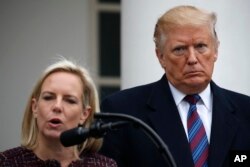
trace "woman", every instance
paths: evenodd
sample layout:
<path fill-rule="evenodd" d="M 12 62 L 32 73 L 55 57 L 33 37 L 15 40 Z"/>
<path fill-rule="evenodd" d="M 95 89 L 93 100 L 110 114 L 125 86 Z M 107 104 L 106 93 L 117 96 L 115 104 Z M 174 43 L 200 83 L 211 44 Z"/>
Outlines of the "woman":
<path fill-rule="evenodd" d="M 0 166 L 22 167 L 41 166 L 57 166 L 68 167 L 66 166 L 77 167 L 83 166 L 90 167 L 113 167 L 117 166 L 115 161 L 97 153 L 101 145 L 102 141 L 99 139 L 90 138 L 78 146 L 66 147 L 63 146 L 60 141 L 60 134 L 64 131 L 79 126 L 89 127 L 93 121 L 94 113 L 99 112 L 99 102 L 97 92 L 93 82 L 87 71 L 83 68 L 67 60 L 61 60 L 47 68 L 41 78 L 37 83 L 32 93 L 25 110 L 22 126 L 22 139 L 21 146 L 0 153 Z"/>

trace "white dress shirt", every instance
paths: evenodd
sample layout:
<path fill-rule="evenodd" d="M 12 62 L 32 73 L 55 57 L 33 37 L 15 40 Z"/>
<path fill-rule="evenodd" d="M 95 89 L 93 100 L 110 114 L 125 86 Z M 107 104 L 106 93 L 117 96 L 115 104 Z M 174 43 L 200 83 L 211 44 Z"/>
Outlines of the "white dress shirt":
<path fill-rule="evenodd" d="M 197 102 L 196 107 L 197 105 L 197 111 L 203 123 L 206 133 L 208 140 L 209 143 L 210 141 L 211 126 L 212 116 L 212 98 L 213 98 L 210 86 L 210 83 L 205 90 L 203 92 L 199 93 L 199 95 L 201 98 L 201 100 Z M 176 105 L 178 109 L 181 120 L 186 133 L 187 139 L 188 139 L 187 120 L 187 116 L 190 104 L 184 100 L 186 94 L 184 94 L 178 90 L 169 82 L 170 89 L 174 98 Z"/>

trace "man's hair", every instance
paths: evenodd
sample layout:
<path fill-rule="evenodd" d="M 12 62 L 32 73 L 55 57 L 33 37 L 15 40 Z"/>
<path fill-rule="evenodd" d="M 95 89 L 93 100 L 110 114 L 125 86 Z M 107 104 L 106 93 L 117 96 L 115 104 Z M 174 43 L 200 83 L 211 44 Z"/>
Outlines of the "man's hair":
<path fill-rule="evenodd" d="M 22 130 L 21 137 L 22 135 L 21 145 L 29 149 L 34 149 L 38 143 L 37 139 L 38 133 L 38 129 L 37 124 L 32 112 L 32 98 L 38 99 L 40 95 L 42 86 L 46 78 L 50 75 L 56 72 L 66 72 L 71 73 L 77 76 L 81 79 L 83 88 L 82 97 L 83 107 L 91 106 L 92 111 L 83 126 L 88 127 L 93 121 L 95 113 L 100 112 L 99 105 L 99 99 L 95 85 L 87 70 L 73 62 L 65 59 L 63 59 L 46 68 L 43 74 L 36 84 L 28 100 L 25 111 L 22 124 Z M 81 144 L 75 147 L 75 151 L 76 157 L 82 152 L 94 152 L 98 151 L 103 141 L 99 139 L 90 138 Z"/>
<path fill-rule="evenodd" d="M 216 14 L 214 12 L 210 12 L 197 8 L 193 6 L 178 6 L 169 10 L 160 17 L 157 22 L 155 26 L 154 37 L 155 47 L 158 49 L 162 50 L 164 46 L 164 44 L 167 38 L 167 34 L 168 30 L 177 27 L 185 26 L 189 26 L 198 27 L 202 25 L 207 25 L 208 28 L 211 32 L 211 34 L 214 39 L 215 43 L 218 41 L 217 36 L 215 29 L 215 25 L 217 20 Z M 216 50 L 217 48 L 219 46 L 216 46 Z"/>

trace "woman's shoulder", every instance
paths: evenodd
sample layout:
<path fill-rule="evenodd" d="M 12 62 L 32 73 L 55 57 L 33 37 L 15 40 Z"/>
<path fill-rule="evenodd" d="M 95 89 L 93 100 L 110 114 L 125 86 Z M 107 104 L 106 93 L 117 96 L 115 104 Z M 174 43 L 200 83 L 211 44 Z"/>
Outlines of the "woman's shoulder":
<path fill-rule="evenodd" d="M 27 149 L 23 147 L 16 147 L 14 148 L 13 148 L 6 150 L 2 152 L 0 152 L 0 160 L 5 159 L 13 159 L 17 157 L 20 157 L 20 155 L 24 155 L 28 153 L 29 153 L 31 152 Z"/>
<path fill-rule="evenodd" d="M 83 158 L 84 160 L 84 164 L 88 165 L 92 167 L 117 167 L 117 165 L 115 161 L 111 158 L 110 158 L 98 153 L 87 153 L 89 154 L 85 154 Z"/>
<path fill-rule="evenodd" d="M 16 165 L 21 163 L 25 160 L 29 159 L 33 157 L 33 155 L 32 151 L 20 146 L 21 147 L 17 147 L 10 149 L 6 150 L 2 152 L 0 152 L 0 166 L 7 166 L 11 164 L 13 166 L 15 163 Z"/>

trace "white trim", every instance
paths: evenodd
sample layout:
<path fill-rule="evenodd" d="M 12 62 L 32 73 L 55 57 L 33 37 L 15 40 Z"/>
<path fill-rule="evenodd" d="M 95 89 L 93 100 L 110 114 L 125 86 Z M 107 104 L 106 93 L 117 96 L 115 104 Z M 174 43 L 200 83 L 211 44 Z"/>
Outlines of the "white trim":
<path fill-rule="evenodd" d="M 99 85 L 103 85 L 116 86 L 120 86 L 121 82 L 121 79 L 120 78 L 110 77 L 104 77 L 106 78 L 103 77 L 101 78 L 99 78 L 98 83 Z"/>
<path fill-rule="evenodd" d="M 120 12 L 121 10 L 121 5 L 119 4 L 114 4 L 106 3 L 108 4 L 101 3 L 99 4 L 97 4 L 97 9 L 100 11 L 108 11 L 113 12 L 111 11 L 116 12 Z"/>

